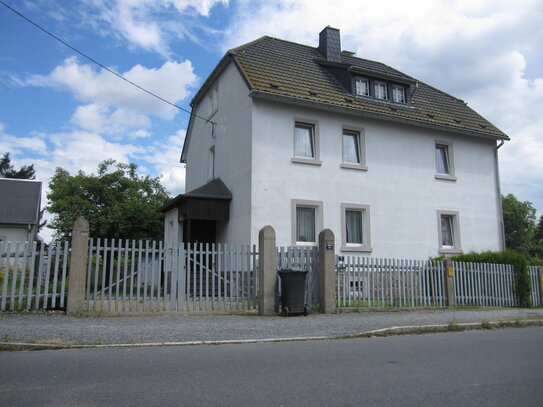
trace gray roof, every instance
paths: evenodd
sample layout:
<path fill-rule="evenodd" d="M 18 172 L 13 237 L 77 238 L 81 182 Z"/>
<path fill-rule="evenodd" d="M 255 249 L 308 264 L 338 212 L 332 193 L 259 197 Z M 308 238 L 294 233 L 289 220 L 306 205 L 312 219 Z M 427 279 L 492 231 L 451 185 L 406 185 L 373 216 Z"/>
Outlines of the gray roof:
<path fill-rule="evenodd" d="M 0 223 L 21 224 L 37 224 L 39 215 L 41 196 L 41 181 L 4 178 L 0 178 Z"/>
<path fill-rule="evenodd" d="M 187 199 L 194 198 L 214 199 L 227 200 L 232 200 L 232 194 L 220 178 L 216 178 L 204 185 L 188 192 L 184 194 L 181 194 L 172 199 L 158 210 L 162 212 L 166 212 L 175 207 L 182 201 Z"/>

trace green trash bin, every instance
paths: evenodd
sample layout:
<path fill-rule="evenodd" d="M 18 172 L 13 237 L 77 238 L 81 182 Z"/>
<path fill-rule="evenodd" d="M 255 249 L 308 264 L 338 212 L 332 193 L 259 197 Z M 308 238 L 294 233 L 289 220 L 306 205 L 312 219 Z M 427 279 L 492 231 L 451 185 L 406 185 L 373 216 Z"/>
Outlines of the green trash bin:
<path fill-rule="evenodd" d="M 291 268 L 289 269 L 282 269 L 278 271 L 281 281 L 281 308 L 283 316 L 296 315 L 300 315 L 302 314 L 306 316 L 309 314 L 309 308 L 305 302 L 306 294 L 306 278 L 308 271 L 300 268 Z"/>

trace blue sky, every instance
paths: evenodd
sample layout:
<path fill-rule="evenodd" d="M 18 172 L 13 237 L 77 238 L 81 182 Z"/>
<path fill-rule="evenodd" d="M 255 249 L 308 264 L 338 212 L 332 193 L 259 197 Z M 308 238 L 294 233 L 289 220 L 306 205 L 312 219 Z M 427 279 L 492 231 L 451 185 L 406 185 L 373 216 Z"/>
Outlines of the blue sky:
<path fill-rule="evenodd" d="M 2 0 L 34 21 L 83 52 L 151 91 L 187 109 L 192 97 L 227 49 L 266 35 L 316 46 L 319 32 L 328 24 L 341 30 L 342 48 L 354 51 L 358 56 L 383 62 L 462 99 L 513 138 L 500 149 L 502 193 L 514 193 L 519 199 L 533 202 L 539 214 L 543 213 L 543 26 L 543 0 L 499 1 L 446 0 L 374 1 L 270 0 L 266 1 L 190 0 Z M 39 177 L 46 185 L 58 165 L 73 173 L 80 169 L 92 173 L 100 161 L 108 158 L 137 163 L 141 173 L 159 177 L 171 195 L 184 192 L 184 169 L 179 159 L 189 116 L 137 90 L 75 53 L 0 5 L 0 153 L 9 151 L 15 166 L 34 163 Z M 46 229 L 42 234 L 47 241 L 52 232 Z"/>

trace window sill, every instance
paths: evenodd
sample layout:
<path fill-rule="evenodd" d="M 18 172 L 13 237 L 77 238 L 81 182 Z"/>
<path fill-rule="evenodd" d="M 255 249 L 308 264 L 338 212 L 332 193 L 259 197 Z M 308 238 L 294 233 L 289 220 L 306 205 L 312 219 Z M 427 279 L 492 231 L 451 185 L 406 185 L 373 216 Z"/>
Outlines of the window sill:
<path fill-rule="evenodd" d="M 370 246 L 359 245 L 355 245 L 351 246 L 352 245 L 342 245 L 340 249 L 343 252 L 372 252 L 373 248 Z"/>
<path fill-rule="evenodd" d="M 340 166 L 341 168 L 357 170 L 362 171 L 367 171 L 368 169 L 368 167 L 364 165 L 351 163 L 341 163 Z"/>
<path fill-rule="evenodd" d="M 319 166 L 323 163 L 321 161 L 316 159 L 310 158 L 297 157 L 293 157 L 290 162 L 304 164 L 315 165 Z"/>
<path fill-rule="evenodd" d="M 447 174 L 436 173 L 435 176 L 436 179 L 452 181 L 456 181 L 457 179 L 457 177 Z"/>
<path fill-rule="evenodd" d="M 439 254 L 463 254 L 463 250 L 459 248 L 439 248 L 438 251 Z"/>

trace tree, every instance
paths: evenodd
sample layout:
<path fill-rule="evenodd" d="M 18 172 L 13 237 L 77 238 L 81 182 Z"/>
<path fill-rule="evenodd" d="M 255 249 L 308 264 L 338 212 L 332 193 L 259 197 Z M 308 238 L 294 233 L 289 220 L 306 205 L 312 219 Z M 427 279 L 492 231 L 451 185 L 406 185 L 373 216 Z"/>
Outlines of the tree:
<path fill-rule="evenodd" d="M 8 178 L 25 179 L 35 179 L 35 172 L 34 165 L 32 164 L 28 166 L 22 166 L 19 170 L 15 170 L 11 164 L 10 153 L 6 152 L 0 160 L 0 177 Z"/>
<path fill-rule="evenodd" d="M 80 216 L 84 216 L 89 222 L 91 234 L 96 237 L 130 239 L 162 239 L 164 216 L 158 210 L 169 198 L 168 194 L 157 178 L 136 175 L 136 164 L 119 163 L 110 159 L 99 164 L 97 174 L 86 174 L 81 171 L 72 176 L 65 169 L 57 168 L 49 184 L 49 192 L 47 196 L 49 203 L 46 209 L 54 216 L 48 227 L 54 229 L 56 238 L 67 238 L 72 230 L 73 222 Z"/>
<path fill-rule="evenodd" d="M 515 250 L 525 254 L 529 254 L 533 241 L 536 230 L 535 219 L 536 221 L 536 211 L 531 202 L 526 201 L 520 203 L 514 195 L 509 194 L 506 196 L 502 196 L 502 205 L 506 245 L 507 248 Z"/>

